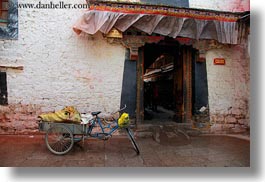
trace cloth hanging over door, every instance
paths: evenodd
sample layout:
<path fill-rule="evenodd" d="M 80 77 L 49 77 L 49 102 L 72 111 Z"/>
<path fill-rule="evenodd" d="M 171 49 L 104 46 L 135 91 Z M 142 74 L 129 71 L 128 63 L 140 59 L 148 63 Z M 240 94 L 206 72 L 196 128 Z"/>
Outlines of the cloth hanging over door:
<path fill-rule="evenodd" d="M 127 30 L 131 27 L 137 28 L 137 29 L 150 35 L 154 33 L 175 38 L 178 37 L 185 37 L 199 40 L 200 39 L 214 39 L 221 43 L 230 44 L 238 44 L 239 36 L 242 36 L 240 28 L 246 28 L 240 24 L 239 20 L 242 16 L 246 16 L 247 12 L 241 13 L 236 13 L 220 12 L 190 9 L 168 7 L 133 5 L 124 4 L 124 5 L 112 3 L 108 4 L 103 4 L 97 3 L 90 6 L 89 10 L 85 12 L 81 18 L 76 23 L 73 28 L 76 33 L 79 34 L 83 32 L 90 34 L 94 34 L 99 31 L 106 35 L 113 27 L 123 32 Z"/>

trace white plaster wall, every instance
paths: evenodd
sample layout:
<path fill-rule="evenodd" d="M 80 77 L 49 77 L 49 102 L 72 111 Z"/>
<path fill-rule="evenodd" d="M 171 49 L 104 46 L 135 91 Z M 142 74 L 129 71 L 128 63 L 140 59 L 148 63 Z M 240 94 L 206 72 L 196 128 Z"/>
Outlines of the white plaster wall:
<path fill-rule="evenodd" d="M 250 79 L 249 66 L 249 57 L 247 53 L 247 48 L 243 46 L 238 45 L 236 46 L 227 47 L 220 49 L 213 49 L 206 52 L 207 68 L 208 87 L 209 97 L 209 101 L 210 115 L 232 115 L 238 119 L 242 118 L 249 119 L 249 99 L 250 92 L 249 83 Z M 227 63 L 224 65 L 213 65 L 214 58 L 224 58 Z M 249 120 L 247 121 L 249 124 Z"/>
<path fill-rule="evenodd" d="M 189 7 L 192 8 L 207 9 L 220 11 L 224 11 L 239 12 L 250 11 L 250 0 L 189 0 Z"/>
<path fill-rule="evenodd" d="M 67 105 L 75 105 L 80 112 L 88 111 L 101 110 L 104 112 L 111 112 L 119 107 L 120 103 L 121 89 L 125 55 L 125 49 L 120 45 L 111 45 L 104 40 L 101 34 L 97 34 L 94 39 L 85 35 L 77 36 L 72 30 L 72 26 L 81 15 L 84 9 L 19 9 L 19 36 L 18 40 L 0 40 L 0 65 L 15 65 L 24 66 L 24 71 L 7 70 L 8 96 L 9 105 L 21 103 L 20 104 L 25 105 L 32 104 L 40 106 L 42 112 L 57 110 Z M 36 3 L 36 0 L 20 0 L 19 3 Z M 85 0 L 76 0 L 75 3 L 85 3 Z M 74 2 L 69 0 L 64 0 L 65 4 Z M 53 0 L 54 4 L 60 0 Z"/>
<path fill-rule="evenodd" d="M 96 34 L 94 38 L 86 35 L 77 36 L 72 30 L 72 26 L 75 22 L 82 14 L 84 10 L 80 9 L 19 9 L 19 36 L 18 40 L 0 40 L 0 65 L 24 66 L 24 70 L 20 71 L 11 69 L 7 69 L 8 97 L 9 106 L 0 106 L 0 120 L 6 120 L 6 123 L 0 122 L 0 127 L 5 127 L 5 131 L 0 131 L 0 133 L 11 133 L 14 131 L 7 128 L 11 128 L 22 131 L 30 131 L 36 128 L 36 113 L 58 110 L 67 105 L 73 105 L 81 112 L 100 110 L 106 113 L 117 109 L 120 105 L 120 101 L 125 54 L 125 48 L 120 45 L 112 45 L 106 42 L 101 34 Z M 245 56 L 243 47 L 238 46 L 234 46 L 223 49 L 216 49 L 206 52 L 208 78 L 209 96 L 209 106 L 211 115 L 218 114 L 228 114 L 232 112 L 238 115 L 248 113 L 249 79 L 249 60 Z M 221 66 L 213 65 L 213 58 L 222 57 L 226 59 L 226 66 Z M 37 3 L 33 0 L 21 0 L 20 3 Z M 85 0 L 76 0 L 75 3 L 85 3 Z M 61 0 L 53 0 L 54 4 Z M 70 0 L 66 0 L 64 2 L 73 2 Z M 236 52 L 241 52 L 238 54 L 233 54 Z"/>

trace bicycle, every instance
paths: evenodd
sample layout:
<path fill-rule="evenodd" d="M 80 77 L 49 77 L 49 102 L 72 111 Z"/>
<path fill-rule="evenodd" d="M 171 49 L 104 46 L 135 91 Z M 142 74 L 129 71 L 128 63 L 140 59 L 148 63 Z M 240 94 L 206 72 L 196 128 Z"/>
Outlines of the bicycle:
<path fill-rule="evenodd" d="M 118 123 L 118 119 L 114 119 L 114 117 L 112 121 L 104 121 L 102 117 L 101 119 L 98 115 L 102 112 L 100 111 L 90 113 L 94 119 L 91 119 L 89 123 L 85 124 L 65 123 L 47 122 L 39 121 L 39 130 L 46 132 L 45 138 L 45 142 L 48 149 L 53 153 L 57 155 L 63 155 L 69 152 L 73 148 L 74 144 L 88 138 L 95 138 L 103 140 L 108 140 L 112 135 L 114 133 L 119 129 L 124 129 L 126 132 L 138 156 L 140 153 L 139 148 L 136 142 L 132 131 L 129 125 L 121 128 Z M 112 115 L 126 109 L 126 104 L 123 108 L 111 114 Z M 98 125 L 100 131 L 95 131 L 95 129 Z M 108 132 L 105 130 L 109 130 Z"/>

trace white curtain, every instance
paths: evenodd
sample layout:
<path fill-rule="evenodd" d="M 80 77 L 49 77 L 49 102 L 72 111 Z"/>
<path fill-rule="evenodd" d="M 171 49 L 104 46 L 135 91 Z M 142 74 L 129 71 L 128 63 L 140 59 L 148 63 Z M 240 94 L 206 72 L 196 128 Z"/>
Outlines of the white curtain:
<path fill-rule="evenodd" d="M 186 37 L 194 39 L 212 39 L 216 40 L 221 43 L 234 44 L 238 44 L 238 33 L 237 22 L 227 22 L 212 20 L 202 20 L 190 18 L 183 18 L 179 17 L 162 15 L 140 14 L 132 14 L 116 12 L 89 10 L 77 21 L 73 28 L 75 32 L 79 34 L 83 32 L 90 34 L 94 34 L 99 31 L 106 34 L 114 27 L 123 32 L 130 28 L 130 27 L 134 27 L 150 35 L 153 33 L 155 33 L 175 38 L 178 36 L 182 37 Z"/>

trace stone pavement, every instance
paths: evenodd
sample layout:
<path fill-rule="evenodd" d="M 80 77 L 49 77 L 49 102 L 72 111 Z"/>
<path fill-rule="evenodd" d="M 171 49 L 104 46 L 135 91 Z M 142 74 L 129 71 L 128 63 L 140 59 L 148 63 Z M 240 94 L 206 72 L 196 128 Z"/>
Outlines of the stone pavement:
<path fill-rule="evenodd" d="M 12 136 L 0 135 L 0 167 L 36 167 L 34 166 L 42 167 L 250 167 L 250 143 L 249 141 L 227 136 L 204 136 L 192 137 L 189 142 L 181 143 L 174 143 L 174 140 L 163 143 L 158 143 L 151 137 L 136 139 L 140 149 L 140 155 L 136 155 L 128 138 L 119 136 L 114 136 L 107 141 L 103 141 L 92 139 L 85 140 L 84 145 L 82 143 L 75 145 L 71 151 L 67 154 L 62 156 L 57 156 L 51 153 L 46 147 L 43 135 L 27 136 Z"/>

